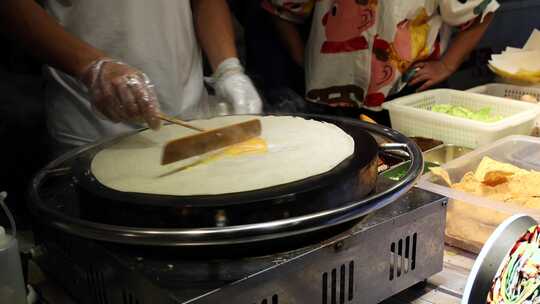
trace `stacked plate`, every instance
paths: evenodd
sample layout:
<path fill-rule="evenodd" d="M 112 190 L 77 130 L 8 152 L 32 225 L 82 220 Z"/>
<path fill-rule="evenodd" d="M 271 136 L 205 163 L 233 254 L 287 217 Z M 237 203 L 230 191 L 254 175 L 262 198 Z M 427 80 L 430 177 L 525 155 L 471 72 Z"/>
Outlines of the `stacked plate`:
<path fill-rule="evenodd" d="M 492 55 L 492 58 L 489 62 L 489 67 L 493 72 L 502 77 L 510 80 L 532 84 L 540 83 L 540 61 L 537 59 L 540 58 L 540 31 L 535 29 L 526 44 L 521 48 L 508 47 L 500 54 Z"/>

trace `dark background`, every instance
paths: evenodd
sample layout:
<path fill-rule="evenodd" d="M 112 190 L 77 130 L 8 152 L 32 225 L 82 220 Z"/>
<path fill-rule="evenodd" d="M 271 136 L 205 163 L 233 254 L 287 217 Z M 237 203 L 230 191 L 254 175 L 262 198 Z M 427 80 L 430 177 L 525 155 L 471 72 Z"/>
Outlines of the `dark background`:
<path fill-rule="evenodd" d="M 0 37 L 0 191 L 4 190 L 9 192 L 8 204 L 17 216 L 19 226 L 29 225 L 26 208 L 25 192 L 29 182 L 34 173 L 48 161 L 47 136 L 42 93 L 41 64 L 30 57 L 13 41 Z M 258 0 L 230 0 L 231 7 L 236 15 L 240 28 L 238 42 L 247 71 L 253 79 L 268 103 L 272 104 L 291 91 L 301 93 L 303 89 L 303 81 L 302 70 L 293 64 L 274 31 L 269 15 L 260 9 Z M 471 57 L 448 82 L 451 88 L 465 89 L 493 81 L 493 77 L 489 72 L 485 65 L 492 52 L 499 52 L 507 46 L 521 47 L 534 28 L 540 28 L 540 0 L 499 0 L 502 6 L 498 12 L 491 27 L 481 44 Z M 309 32 L 306 26 L 304 34 Z"/>

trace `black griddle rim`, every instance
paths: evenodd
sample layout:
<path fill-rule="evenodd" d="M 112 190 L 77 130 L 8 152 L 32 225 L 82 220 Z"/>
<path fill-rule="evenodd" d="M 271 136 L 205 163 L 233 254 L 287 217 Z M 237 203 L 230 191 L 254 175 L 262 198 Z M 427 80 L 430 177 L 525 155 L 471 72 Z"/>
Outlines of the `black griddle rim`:
<path fill-rule="evenodd" d="M 408 153 L 411 159 L 411 164 L 404 178 L 384 191 L 354 202 L 342 207 L 317 213 L 270 222 L 235 226 L 188 229 L 171 229 L 137 228 L 96 223 L 71 217 L 49 208 L 42 202 L 39 196 L 39 186 L 48 173 L 60 170 L 59 165 L 68 160 L 74 155 L 83 152 L 90 147 L 82 147 L 66 154 L 52 162 L 36 175 L 30 187 L 29 196 L 30 209 L 37 218 L 49 225 L 68 233 L 86 238 L 115 243 L 156 246 L 190 246 L 197 247 L 226 245 L 247 243 L 280 238 L 318 230 L 334 226 L 364 216 L 393 202 L 412 188 L 423 170 L 423 158 L 421 150 L 414 142 L 398 132 L 389 128 L 346 118 L 339 119 L 361 125 L 369 132 L 377 135 L 393 143 L 383 146 L 383 150 L 399 151 Z M 325 117 L 319 114 L 312 117 Z"/>

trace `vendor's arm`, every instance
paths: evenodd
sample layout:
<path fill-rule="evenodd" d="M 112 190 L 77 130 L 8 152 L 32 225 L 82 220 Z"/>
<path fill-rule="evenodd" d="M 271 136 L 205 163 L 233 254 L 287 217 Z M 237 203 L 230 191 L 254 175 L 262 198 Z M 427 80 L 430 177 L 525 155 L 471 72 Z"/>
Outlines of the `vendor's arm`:
<path fill-rule="evenodd" d="M 455 72 L 471 52 L 476 47 L 488 28 L 493 18 L 493 13 L 499 6 L 496 1 L 482 0 L 477 0 L 469 1 L 464 5 L 455 0 L 441 0 L 440 7 L 442 18 L 446 23 L 453 26 L 460 26 L 464 29 L 457 33 L 451 42 L 448 49 L 439 61 L 434 61 L 422 62 L 415 65 L 419 69 L 414 78 L 411 80 L 410 85 L 415 85 L 423 83 L 418 90 L 421 91 L 429 88 L 445 80 Z"/>
<path fill-rule="evenodd" d="M 232 57 L 237 57 L 237 52 L 235 44 L 235 38 L 232 20 L 228 5 L 225 0 L 192 0 L 192 8 L 196 30 L 200 45 L 206 54 L 209 61 L 213 69 L 216 70 L 221 62 Z"/>
<path fill-rule="evenodd" d="M 285 47 L 289 53 L 293 61 L 300 66 L 304 66 L 304 56 L 305 46 L 298 29 L 297 25 L 289 21 L 273 15 L 273 22 L 278 33 Z"/>
<path fill-rule="evenodd" d="M 218 96 L 231 103 L 236 114 L 255 113 L 261 112 L 262 108 L 262 102 L 256 90 L 251 81 L 244 73 L 243 68 L 238 60 L 231 14 L 226 0 L 192 0 L 192 10 L 194 18 L 194 22 L 199 42 L 206 55 L 214 71 L 215 90 Z"/>
<path fill-rule="evenodd" d="M 70 34 L 50 16 L 33 0 L 4 0 L 0 2 L 0 30 L 14 40 L 21 44 L 35 56 L 44 62 L 69 74 L 77 78 L 81 77 L 85 70 L 89 67 L 91 63 L 100 58 L 105 56 L 101 51 L 84 42 Z"/>
<path fill-rule="evenodd" d="M 159 120 L 155 118 L 155 114 L 158 110 L 157 98 L 152 85 L 146 75 L 140 71 L 123 63 L 107 58 L 103 52 L 70 34 L 38 5 L 32 0 L 2 0 L 0 4 L 0 30 L 15 41 L 21 44 L 41 61 L 77 78 L 87 86 L 94 107 L 113 122 L 127 121 L 142 118 L 153 128 L 158 128 L 160 124 Z"/>
<path fill-rule="evenodd" d="M 283 44 L 289 53 L 294 62 L 300 66 L 304 65 L 305 44 L 299 32 L 297 24 L 303 23 L 310 15 L 314 5 L 313 0 L 304 0 L 291 2 L 286 0 L 263 0 L 261 6 L 273 16 L 273 23 Z"/>
<path fill-rule="evenodd" d="M 444 55 L 441 60 L 447 68 L 453 72 L 457 71 L 459 67 L 470 53 L 474 50 L 482 38 L 493 18 L 493 14 L 488 14 L 482 22 L 477 22 L 467 29 L 458 33 L 452 41 L 447 51 Z"/>

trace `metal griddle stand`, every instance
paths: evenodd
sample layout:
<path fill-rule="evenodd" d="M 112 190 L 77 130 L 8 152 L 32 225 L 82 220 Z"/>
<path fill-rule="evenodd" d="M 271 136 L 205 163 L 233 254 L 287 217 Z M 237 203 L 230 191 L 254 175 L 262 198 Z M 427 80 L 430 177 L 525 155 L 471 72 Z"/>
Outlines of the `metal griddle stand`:
<path fill-rule="evenodd" d="M 58 282 L 78 303 L 108 304 L 191 303 L 255 303 L 260 304 L 309 303 L 333 304 L 338 303 L 377 303 L 440 272 L 443 266 L 444 234 L 447 199 L 413 187 L 410 192 L 394 203 L 363 218 L 351 228 L 324 241 L 292 251 L 260 257 L 216 260 L 174 258 L 174 253 L 163 257 L 122 250 L 110 245 L 66 235 L 44 227 L 40 239 L 48 239 L 42 246 L 42 253 L 37 259 L 39 265 Z"/>

